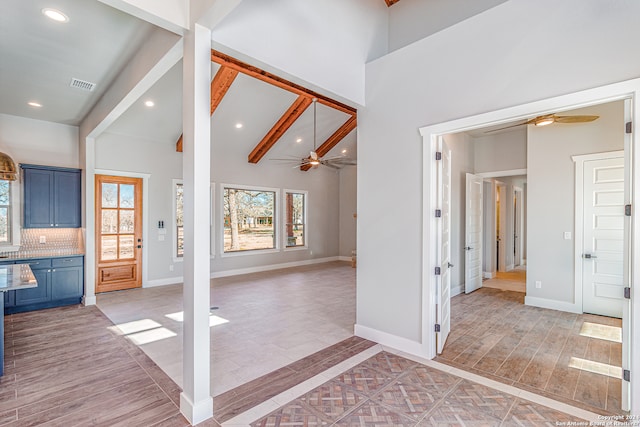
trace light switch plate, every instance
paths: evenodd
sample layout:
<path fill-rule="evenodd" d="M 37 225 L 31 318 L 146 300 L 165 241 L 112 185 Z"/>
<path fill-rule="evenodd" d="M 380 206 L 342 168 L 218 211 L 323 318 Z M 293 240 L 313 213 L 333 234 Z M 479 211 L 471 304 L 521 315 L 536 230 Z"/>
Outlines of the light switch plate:
<path fill-rule="evenodd" d="M 571 235 L 572 233 L 568 231 L 567 231 L 565 232 L 564 233 L 564 240 L 571 240 Z"/>

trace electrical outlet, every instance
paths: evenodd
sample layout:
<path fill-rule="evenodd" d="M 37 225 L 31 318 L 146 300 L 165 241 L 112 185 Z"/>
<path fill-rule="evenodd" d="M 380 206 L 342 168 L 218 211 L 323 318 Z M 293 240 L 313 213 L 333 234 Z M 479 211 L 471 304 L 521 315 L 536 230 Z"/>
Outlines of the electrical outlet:
<path fill-rule="evenodd" d="M 46 244 L 46 237 L 45 235 L 41 235 L 40 237 L 39 235 L 39 243 L 42 244 Z"/>
<path fill-rule="evenodd" d="M 535 287 L 538 289 L 540 289 L 542 286 L 542 282 L 540 281 L 536 281 L 535 283 Z"/>
<path fill-rule="evenodd" d="M 169 271 L 174 271 L 174 265 L 169 265 Z"/>

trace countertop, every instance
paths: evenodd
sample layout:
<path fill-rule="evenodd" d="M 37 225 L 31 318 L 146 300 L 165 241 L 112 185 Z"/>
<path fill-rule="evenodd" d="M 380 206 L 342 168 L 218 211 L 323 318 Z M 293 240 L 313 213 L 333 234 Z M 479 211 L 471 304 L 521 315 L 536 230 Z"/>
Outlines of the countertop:
<path fill-rule="evenodd" d="M 4 265 L 0 266 L 0 292 L 3 292 L 20 289 L 24 289 L 38 287 L 37 282 L 29 265 L 27 264 L 12 264 L 10 265 Z"/>
<path fill-rule="evenodd" d="M 41 258 L 54 258 L 74 256 L 84 256 L 84 252 L 74 249 L 60 249 L 56 250 L 30 251 L 22 251 L 0 254 L 0 262 L 5 261 L 10 261 L 27 260 Z"/>

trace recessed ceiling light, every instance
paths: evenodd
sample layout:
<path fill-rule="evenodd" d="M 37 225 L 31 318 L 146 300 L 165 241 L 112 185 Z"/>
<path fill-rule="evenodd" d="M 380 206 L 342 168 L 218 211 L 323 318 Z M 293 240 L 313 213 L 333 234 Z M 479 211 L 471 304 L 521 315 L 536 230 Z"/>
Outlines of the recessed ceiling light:
<path fill-rule="evenodd" d="M 155 104 L 152 100 L 148 100 L 144 102 L 145 106 L 149 107 L 153 107 Z"/>
<path fill-rule="evenodd" d="M 343 149 L 342 152 L 342 154 L 346 154 L 347 153 L 347 149 Z"/>
<path fill-rule="evenodd" d="M 34 101 L 32 101 L 27 103 L 29 104 L 27 105 L 38 108 L 43 106 L 39 103 Z"/>
<path fill-rule="evenodd" d="M 302 138 L 297 138 L 296 141 L 296 143 L 301 143 L 302 142 Z"/>
<path fill-rule="evenodd" d="M 241 123 L 236 123 L 235 126 L 238 130 L 239 129 L 243 127 L 243 124 Z"/>
<path fill-rule="evenodd" d="M 57 22 L 65 23 L 69 21 L 69 18 L 62 12 L 58 10 L 50 8 L 44 8 L 46 9 L 42 9 L 42 13 L 49 18 Z"/>

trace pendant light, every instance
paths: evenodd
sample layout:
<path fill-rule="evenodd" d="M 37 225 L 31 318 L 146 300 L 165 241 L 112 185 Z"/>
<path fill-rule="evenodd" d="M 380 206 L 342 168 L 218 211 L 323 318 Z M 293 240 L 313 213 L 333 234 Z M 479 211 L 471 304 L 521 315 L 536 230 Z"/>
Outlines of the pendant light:
<path fill-rule="evenodd" d="M 8 155 L 0 151 L 0 179 L 4 180 L 13 181 L 17 180 L 17 169 L 15 163 L 12 158 Z"/>

